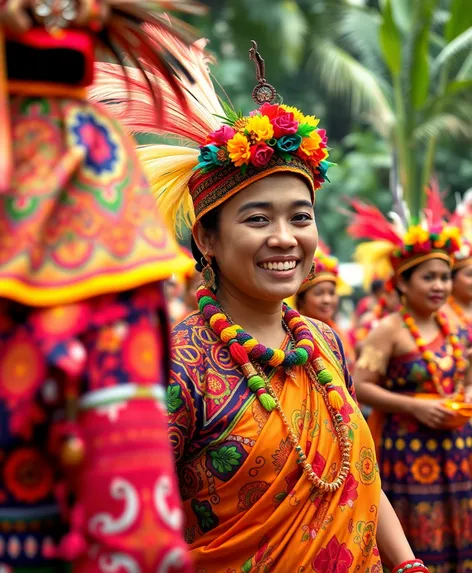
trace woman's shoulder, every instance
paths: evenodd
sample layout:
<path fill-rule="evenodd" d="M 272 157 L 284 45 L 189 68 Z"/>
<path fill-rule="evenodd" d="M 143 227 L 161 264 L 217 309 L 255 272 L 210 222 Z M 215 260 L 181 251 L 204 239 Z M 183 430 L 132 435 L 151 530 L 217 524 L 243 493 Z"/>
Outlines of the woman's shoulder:
<path fill-rule="evenodd" d="M 322 337 L 331 349 L 336 352 L 338 351 L 343 352 L 343 346 L 340 338 L 337 332 L 329 325 L 323 322 L 313 318 L 305 317 L 311 328 L 317 331 Z"/>
<path fill-rule="evenodd" d="M 195 311 L 189 314 L 172 328 L 171 335 L 172 343 L 173 347 L 180 346 L 194 346 L 198 348 L 203 347 L 209 344 L 213 344 L 220 341 L 206 322 L 202 314 L 198 311 Z"/>

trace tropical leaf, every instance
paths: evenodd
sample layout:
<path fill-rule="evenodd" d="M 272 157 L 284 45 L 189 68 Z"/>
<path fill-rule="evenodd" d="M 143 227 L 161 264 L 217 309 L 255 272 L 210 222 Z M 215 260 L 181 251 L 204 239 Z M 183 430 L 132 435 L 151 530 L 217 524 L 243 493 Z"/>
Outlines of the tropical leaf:
<path fill-rule="evenodd" d="M 462 54 L 465 50 L 472 50 L 472 26 L 471 26 L 450 42 L 445 47 L 436 58 L 433 63 L 433 67 L 436 69 L 455 59 Z"/>
<path fill-rule="evenodd" d="M 412 42 L 412 55 L 409 67 L 410 87 L 410 97 L 413 107 L 418 110 L 422 107 L 428 97 L 429 89 L 430 66 L 429 65 L 429 37 L 433 8 L 432 2 L 416 3 Z"/>
<path fill-rule="evenodd" d="M 469 28 L 472 24 L 472 13 L 470 0 L 453 0 L 445 30 L 445 38 L 448 43 L 455 39 Z"/>
<path fill-rule="evenodd" d="M 393 76 L 396 76 L 400 74 L 402 62 L 402 41 L 400 32 L 393 18 L 391 4 L 391 0 L 386 0 L 383 12 L 383 20 L 380 29 L 380 43 L 384 58 Z"/>
<path fill-rule="evenodd" d="M 319 70 L 321 80 L 330 94 L 340 98 L 349 98 L 353 114 L 358 114 L 363 110 L 378 132 L 385 136 L 389 135 L 394 121 L 394 113 L 375 75 L 348 53 L 330 40 L 316 39 L 315 43 L 316 55 L 316 65 Z"/>
<path fill-rule="evenodd" d="M 472 79 L 472 51 L 466 58 L 457 74 L 456 78 L 457 80 L 461 80 Z"/>
<path fill-rule="evenodd" d="M 296 71 L 299 67 L 304 53 L 304 49 L 306 42 L 306 36 L 308 29 L 308 23 L 302 11 L 294 0 L 285 0 L 280 8 L 280 38 L 283 44 L 282 58 L 285 69 L 290 72 Z"/>
<path fill-rule="evenodd" d="M 426 142 L 431 138 L 439 138 L 443 137 L 456 138 L 460 137 L 471 138 L 472 136 L 472 126 L 464 122 L 463 119 L 451 113 L 441 113 L 417 126 L 412 135 L 414 140 L 417 142 Z"/>

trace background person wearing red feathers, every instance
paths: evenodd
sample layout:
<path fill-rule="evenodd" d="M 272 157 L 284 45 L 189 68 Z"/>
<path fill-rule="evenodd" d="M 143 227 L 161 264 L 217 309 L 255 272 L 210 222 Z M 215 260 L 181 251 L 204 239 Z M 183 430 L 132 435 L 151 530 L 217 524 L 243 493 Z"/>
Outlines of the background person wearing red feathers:
<path fill-rule="evenodd" d="M 134 142 L 113 118 L 86 99 L 85 89 L 92 81 L 96 47 L 121 60 L 125 54 L 139 67 L 156 66 L 168 80 L 168 89 L 177 102 L 184 96 L 163 54 L 168 49 L 178 73 L 184 73 L 173 47 L 179 40 L 179 26 L 162 13 L 162 7 L 198 10 L 196 3 L 175 1 L 105 0 L 55 3 L 8 0 L 0 2 L 0 568 L 1 572 L 62 573 L 70 562 L 74 573 L 127 572 L 192 572 L 182 535 L 182 515 L 171 450 L 168 441 L 164 399 L 167 382 L 169 350 L 162 281 L 173 272 L 184 271 L 187 263 L 155 210 L 155 203 L 135 153 Z M 152 89 L 154 108 L 159 112 L 160 91 L 155 85 Z"/>
<path fill-rule="evenodd" d="M 401 522 L 414 551 L 434 573 L 465 573 L 472 570 L 472 468 L 470 450 L 472 445 L 471 370 L 466 359 L 466 352 L 452 322 L 441 311 L 451 291 L 451 260 L 461 248 L 460 230 L 456 228 L 444 226 L 440 216 L 435 221 L 428 212 L 421 225 L 393 226 L 374 208 L 362 205 L 351 224 L 351 231 L 359 237 L 371 239 L 372 260 L 382 257 L 394 276 L 394 283 L 401 296 L 401 309 L 380 321 L 367 337 L 356 365 L 354 379 L 359 400 L 373 407 L 369 422 L 377 449 L 378 461 L 383 487 Z"/>

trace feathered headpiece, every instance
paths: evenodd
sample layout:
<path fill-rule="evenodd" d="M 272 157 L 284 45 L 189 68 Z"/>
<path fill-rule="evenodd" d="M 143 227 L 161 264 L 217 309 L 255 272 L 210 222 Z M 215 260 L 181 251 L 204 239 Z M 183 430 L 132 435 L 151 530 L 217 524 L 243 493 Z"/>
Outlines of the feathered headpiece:
<path fill-rule="evenodd" d="M 472 194 L 469 190 L 457 204 L 456 209 L 451 214 L 445 206 L 444 201 L 445 193 L 440 191 L 437 179 L 433 179 L 429 191 L 428 189 L 427 204 L 425 210 L 429 213 L 434 213 L 437 221 L 441 220 L 460 230 L 461 241 L 460 248 L 454 252 L 452 259 L 452 266 L 453 270 L 458 270 L 467 266 L 472 265 Z"/>
<path fill-rule="evenodd" d="M 375 207 L 353 199 L 351 203 L 354 211 L 351 215 L 351 223 L 347 231 L 355 238 L 368 240 L 356 247 L 355 258 L 365 269 L 365 283 L 369 285 L 374 276 L 386 281 L 398 276 L 407 270 L 417 265 L 432 259 L 442 259 L 450 264 L 452 256 L 460 249 L 462 245 L 459 228 L 447 225 L 432 212 L 425 208 L 425 215 L 421 224 L 411 224 L 405 229 L 398 219 L 391 222 Z"/>
<path fill-rule="evenodd" d="M 245 117 L 218 99 L 207 68 L 208 59 L 202 52 L 202 41 L 191 47 L 180 46 L 180 58 L 194 80 L 193 84 L 183 75 L 178 81 L 187 92 L 186 99 L 188 111 L 184 112 L 180 103 L 170 96 L 166 78 L 155 68 L 148 76 L 149 83 L 160 85 L 167 119 L 156 126 L 148 85 L 136 76 L 133 70 L 128 71 L 130 90 L 126 90 L 126 77 L 122 70 L 112 64 L 99 64 L 96 84 L 90 93 L 92 100 L 106 102 L 128 128 L 134 132 L 165 134 L 177 137 L 190 146 L 148 145 L 138 150 L 162 210 L 172 224 L 183 220 L 189 225 L 258 179 L 277 172 L 293 172 L 304 178 L 313 193 L 325 180 L 329 165 L 326 132 L 317 128 L 319 119 L 304 114 L 295 108 L 276 103 L 277 92 L 264 78 L 264 63 L 254 42 L 249 54 L 256 64 L 258 83 L 253 92 L 253 99 L 261 106 Z"/>
<path fill-rule="evenodd" d="M 329 247 L 319 240 L 317 249 L 313 261 L 315 273 L 308 276 L 303 282 L 298 292 L 299 295 L 317 284 L 328 281 L 333 282 L 336 286 L 336 291 L 339 296 L 349 296 L 352 292 L 352 287 L 340 276 L 339 261 L 336 257 L 330 255 Z"/>
<path fill-rule="evenodd" d="M 204 11 L 204 6 L 193 0 L 65 0 L 57 4 L 52 0 L 7 0 L 0 3 L 0 150 L 0 191 L 8 189 L 12 171 L 11 135 L 9 131 L 8 94 L 43 96 L 75 97 L 82 93 L 83 88 L 92 83 L 96 47 L 100 47 L 126 71 L 125 60 L 131 63 L 140 73 L 153 99 L 156 116 L 164 111 L 158 85 L 148 84 L 145 70 L 151 68 L 165 78 L 167 90 L 185 108 L 186 101 L 175 75 L 176 70 L 183 74 L 187 73 L 181 62 L 164 49 L 161 42 L 161 37 L 176 38 L 189 37 L 190 28 L 180 20 L 172 19 L 162 11 L 169 10 L 196 13 Z"/>

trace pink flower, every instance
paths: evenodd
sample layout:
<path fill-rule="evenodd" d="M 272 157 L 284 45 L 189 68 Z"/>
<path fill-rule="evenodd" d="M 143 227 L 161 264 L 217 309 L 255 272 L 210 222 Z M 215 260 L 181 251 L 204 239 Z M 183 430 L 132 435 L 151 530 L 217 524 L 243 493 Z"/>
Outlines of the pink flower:
<path fill-rule="evenodd" d="M 357 486 L 358 488 L 358 481 L 356 481 L 352 473 L 349 474 L 345 482 L 344 486 L 339 502 L 339 506 L 349 506 L 351 509 L 354 505 L 354 501 L 358 498 Z"/>
<path fill-rule="evenodd" d="M 294 118 L 294 114 L 290 112 L 291 113 L 284 113 L 279 115 L 275 118 L 271 120 L 274 130 L 274 136 L 277 140 L 284 135 L 292 135 L 296 133 L 298 129 L 298 122 Z"/>
<path fill-rule="evenodd" d="M 266 115 L 270 120 L 274 119 L 280 115 L 281 113 L 285 114 L 286 113 L 279 105 L 275 105 L 267 103 L 265 103 L 259 108 L 259 112 L 263 115 Z"/>
<path fill-rule="evenodd" d="M 340 544 L 335 535 L 329 542 L 325 548 L 321 549 L 313 561 L 312 566 L 316 573 L 348 573 L 349 569 L 353 562 L 353 554 L 347 547 L 345 543 Z"/>
<path fill-rule="evenodd" d="M 251 157 L 251 162 L 254 166 L 258 167 L 262 167 L 266 165 L 270 160 L 274 152 L 273 148 L 262 142 L 261 142 L 251 147 L 250 151 Z"/>
<path fill-rule="evenodd" d="M 321 146 L 326 147 L 328 140 L 325 129 L 318 129 L 317 132 L 318 134 L 321 138 Z"/>
<path fill-rule="evenodd" d="M 233 138 L 236 132 L 231 126 L 224 125 L 212 133 L 208 136 L 206 141 L 207 145 L 210 144 L 214 145 L 218 147 L 223 146 L 231 139 Z"/>

